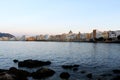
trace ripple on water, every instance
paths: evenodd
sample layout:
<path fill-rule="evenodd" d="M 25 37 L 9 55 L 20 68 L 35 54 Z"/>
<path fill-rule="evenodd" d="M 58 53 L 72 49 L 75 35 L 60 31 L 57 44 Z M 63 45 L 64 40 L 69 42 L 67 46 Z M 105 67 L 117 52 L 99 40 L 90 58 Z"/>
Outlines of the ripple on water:
<path fill-rule="evenodd" d="M 62 79 L 58 78 L 59 74 L 64 71 L 66 71 L 70 73 L 71 75 L 70 80 L 86 80 L 86 79 L 85 75 L 81 74 L 80 73 L 81 70 L 86 70 L 88 74 L 89 73 L 91 72 L 95 74 L 96 73 L 101 73 L 106 70 L 106 71 L 110 69 L 120 67 L 119 60 L 120 62 L 120 44 L 113 44 L 95 43 L 80 43 L 70 42 L 72 43 L 66 42 L 13 42 L 9 42 L 5 41 L 7 42 L 0 42 L 1 46 L 0 47 L 0 67 L 1 69 L 5 68 L 9 69 L 8 68 L 13 66 L 17 67 L 17 64 L 14 64 L 12 60 L 16 59 L 20 60 L 31 59 L 37 60 L 35 59 L 42 60 L 49 60 L 52 62 L 51 66 L 46 66 L 55 70 L 56 72 L 56 74 L 48 79 L 45 80 L 60 80 Z M 78 71 L 75 72 L 70 70 L 65 70 L 61 68 L 62 67 L 60 66 L 66 64 L 79 64 L 80 66 L 78 70 Z M 32 71 L 31 72 L 36 70 L 34 69 L 25 69 L 30 71 Z M 32 80 L 34 79 L 29 79 Z M 24 69 L 26 68 L 22 68 Z"/>

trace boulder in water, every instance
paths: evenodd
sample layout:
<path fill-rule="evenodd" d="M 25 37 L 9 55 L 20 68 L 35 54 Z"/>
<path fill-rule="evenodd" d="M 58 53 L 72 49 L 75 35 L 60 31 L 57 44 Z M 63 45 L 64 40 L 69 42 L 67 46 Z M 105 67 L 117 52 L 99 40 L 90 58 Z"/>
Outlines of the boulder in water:
<path fill-rule="evenodd" d="M 12 75 L 9 74 L 5 72 L 1 73 L 0 74 L 0 80 L 15 80 Z"/>
<path fill-rule="evenodd" d="M 60 74 L 60 78 L 65 79 L 69 79 L 70 75 L 68 72 L 63 72 Z"/>
<path fill-rule="evenodd" d="M 16 59 L 14 59 L 13 62 L 16 63 L 19 61 Z"/>
<path fill-rule="evenodd" d="M 15 67 L 11 67 L 8 72 L 10 74 L 14 75 L 16 80 L 27 80 L 27 77 L 30 76 L 30 73 L 26 71 L 17 69 Z"/>
<path fill-rule="evenodd" d="M 112 73 L 119 74 L 120 74 L 120 70 L 116 69 L 112 71 L 114 72 Z"/>
<path fill-rule="evenodd" d="M 42 68 L 38 70 L 37 71 L 32 73 L 32 77 L 36 79 L 40 79 L 52 76 L 54 75 L 55 71 L 52 70 L 47 68 Z"/>
<path fill-rule="evenodd" d="M 26 60 L 18 62 L 18 67 L 22 67 L 33 68 L 39 67 L 47 65 L 50 65 L 52 63 L 49 61 L 45 61 L 33 60 L 29 59 L 31 60 Z"/>
<path fill-rule="evenodd" d="M 86 75 L 86 77 L 92 79 L 93 76 L 92 73 L 90 73 Z"/>

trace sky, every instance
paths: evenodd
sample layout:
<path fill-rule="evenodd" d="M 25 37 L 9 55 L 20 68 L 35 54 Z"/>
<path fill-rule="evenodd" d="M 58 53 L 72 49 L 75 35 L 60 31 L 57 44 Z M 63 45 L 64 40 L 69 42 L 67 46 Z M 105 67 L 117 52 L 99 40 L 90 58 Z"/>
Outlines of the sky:
<path fill-rule="evenodd" d="M 71 29 L 74 33 L 83 32 L 81 33 L 88 32 L 92 32 L 93 29 L 97 29 L 101 31 L 116 30 L 120 30 L 120 0 L 0 0 L 0 32 L 4 32 L 11 33 L 15 35 L 21 35 L 26 34 L 30 35 L 43 34 L 57 34 L 66 33 L 70 31 Z"/>

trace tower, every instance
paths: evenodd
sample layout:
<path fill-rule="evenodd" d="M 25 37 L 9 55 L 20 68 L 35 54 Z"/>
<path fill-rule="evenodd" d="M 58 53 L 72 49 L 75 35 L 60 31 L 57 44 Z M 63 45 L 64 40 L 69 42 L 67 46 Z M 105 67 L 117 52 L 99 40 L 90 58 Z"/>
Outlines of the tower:
<path fill-rule="evenodd" d="M 95 42 L 96 38 L 96 29 L 94 29 L 93 32 L 93 39 Z"/>

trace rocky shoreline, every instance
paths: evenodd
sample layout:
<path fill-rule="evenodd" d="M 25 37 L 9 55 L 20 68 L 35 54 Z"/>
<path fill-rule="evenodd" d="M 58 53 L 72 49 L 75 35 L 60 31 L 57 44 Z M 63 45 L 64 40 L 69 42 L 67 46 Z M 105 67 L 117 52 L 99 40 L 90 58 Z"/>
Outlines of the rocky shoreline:
<path fill-rule="evenodd" d="M 9 68 L 8 70 L 4 69 L 0 69 L 0 80 L 29 80 L 28 77 L 32 77 L 34 79 L 45 79 L 51 77 L 56 74 L 56 71 L 50 68 L 44 67 L 45 66 L 50 65 L 53 63 L 50 61 L 43 61 L 28 59 L 29 60 L 20 61 L 15 59 L 15 60 L 12 61 L 17 64 L 18 64 L 18 68 L 18 69 L 14 67 Z M 88 70 L 82 70 L 81 69 L 80 74 L 82 74 L 87 78 L 84 80 L 88 79 L 86 80 L 120 80 L 120 69 L 114 69 L 112 70 L 111 70 L 107 72 L 103 72 L 102 74 L 96 76 L 91 72 L 86 71 Z M 74 64 L 68 65 L 64 64 L 66 65 L 61 65 L 60 67 L 65 70 L 76 71 L 78 71 L 80 66 L 79 64 Z M 58 77 L 62 78 L 60 79 L 63 80 L 69 80 L 69 79 L 72 75 L 68 72 L 66 71 L 64 71 L 60 73 Z M 30 72 L 25 70 L 19 69 L 19 68 L 23 68 L 21 67 L 27 68 L 31 68 L 29 69 L 40 67 L 40 68 L 33 72 Z M 76 80 L 80 80 L 82 79 L 78 79 Z"/>

